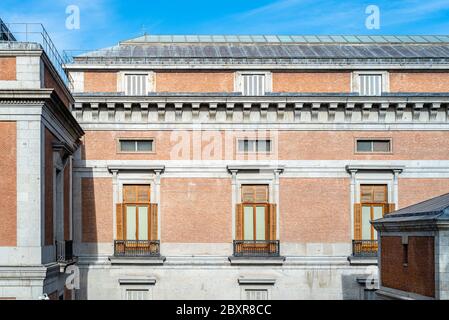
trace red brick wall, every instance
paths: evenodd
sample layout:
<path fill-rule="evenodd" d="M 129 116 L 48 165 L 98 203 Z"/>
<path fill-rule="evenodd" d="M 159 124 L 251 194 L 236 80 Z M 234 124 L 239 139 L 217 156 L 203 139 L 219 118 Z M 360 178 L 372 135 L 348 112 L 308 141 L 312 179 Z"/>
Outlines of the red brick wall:
<path fill-rule="evenodd" d="M 48 66 L 44 66 L 44 87 L 47 88 L 54 89 L 56 93 L 66 107 L 69 108 L 71 107 L 69 97 L 68 99 L 67 95 L 61 86 L 57 81 L 54 76 L 51 72 Z"/>
<path fill-rule="evenodd" d="M 82 178 L 82 185 L 82 242 L 88 243 L 107 242 L 113 242 L 113 207 L 112 184 L 112 179 L 108 178 Z"/>
<path fill-rule="evenodd" d="M 12 81 L 17 79 L 16 68 L 16 58 L 14 57 L 0 57 L 0 80 L 12 80 Z"/>
<path fill-rule="evenodd" d="M 403 208 L 444 194 L 449 193 L 449 184 L 448 179 L 407 179 L 399 179 L 399 184 L 398 188 L 399 194 L 399 207 Z"/>
<path fill-rule="evenodd" d="M 71 167 L 70 165 L 67 165 L 64 171 L 64 239 L 66 240 L 70 240 L 70 229 L 71 225 L 70 216 L 70 199 L 71 195 L 70 191 L 71 183 L 70 177 Z"/>
<path fill-rule="evenodd" d="M 53 187 L 54 183 L 54 174 L 53 151 L 53 142 L 55 138 L 51 132 L 47 128 L 45 131 L 45 245 L 53 245 L 54 231 L 54 222 L 53 215 L 54 205 L 53 201 L 54 197 Z"/>
<path fill-rule="evenodd" d="M 156 91 L 159 92 L 234 92 L 234 72 L 225 72 L 219 71 L 217 72 L 214 71 L 210 72 L 156 72 Z"/>
<path fill-rule="evenodd" d="M 272 76 L 273 78 L 273 92 L 290 92 L 313 93 L 323 92 L 335 93 L 339 92 L 343 93 L 347 93 L 351 92 L 351 72 L 273 72 Z"/>
<path fill-rule="evenodd" d="M 393 92 L 449 92 L 449 72 L 390 72 L 390 91 Z"/>
<path fill-rule="evenodd" d="M 117 92 L 117 72 L 111 71 L 88 71 L 90 72 L 85 72 L 84 77 L 84 92 Z"/>
<path fill-rule="evenodd" d="M 0 197 L 0 247 L 5 246 L 12 247 L 17 245 L 17 183 L 16 179 L 17 175 L 17 161 L 16 122 L 0 122 L 0 134 L 2 138 L 0 141 Z"/>
<path fill-rule="evenodd" d="M 281 178 L 280 183 L 280 233 L 281 241 L 286 242 L 317 242 L 321 243 L 326 242 L 349 242 L 351 238 L 350 229 L 350 214 L 349 191 L 350 183 L 349 179 L 303 179 Z"/>
<path fill-rule="evenodd" d="M 381 276 L 382 286 L 431 297 L 435 297 L 435 275 L 434 252 L 434 237 L 409 237 L 408 252 L 408 265 L 404 266 L 403 246 L 401 237 L 383 237 L 381 241 L 382 250 L 381 253 Z"/>
<path fill-rule="evenodd" d="M 232 242 L 232 208 L 231 179 L 186 179 L 164 178 L 161 184 L 161 204 L 162 208 L 161 213 L 161 232 L 162 242 L 170 243 L 228 243 Z"/>

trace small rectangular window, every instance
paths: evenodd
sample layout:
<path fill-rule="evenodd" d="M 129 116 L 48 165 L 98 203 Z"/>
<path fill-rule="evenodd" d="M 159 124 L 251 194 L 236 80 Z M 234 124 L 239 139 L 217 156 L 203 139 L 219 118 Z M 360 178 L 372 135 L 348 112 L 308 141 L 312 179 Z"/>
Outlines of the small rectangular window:
<path fill-rule="evenodd" d="M 358 139 L 356 143 L 356 152 L 359 153 L 389 153 L 392 151 L 391 144 L 391 140 L 387 139 L 381 140 L 379 140 Z"/>
<path fill-rule="evenodd" d="M 382 75 L 378 74 L 365 74 L 359 76 L 359 80 L 360 84 L 359 89 L 359 94 L 362 96 L 381 96 L 382 92 L 382 85 L 383 78 L 382 80 Z"/>
<path fill-rule="evenodd" d="M 135 140 L 121 139 L 119 141 L 119 146 L 120 152 L 129 153 L 146 153 L 153 152 L 154 146 L 154 140 L 150 139 Z"/>
<path fill-rule="evenodd" d="M 147 85 L 148 81 L 148 75 L 146 74 L 126 74 L 125 77 L 125 94 L 131 96 L 142 96 L 147 95 L 148 91 Z"/>
<path fill-rule="evenodd" d="M 270 140 L 243 139 L 238 141 L 238 152 L 243 153 L 270 153 L 272 149 L 272 141 Z"/>
<path fill-rule="evenodd" d="M 126 290 L 126 300 L 136 301 L 137 299 L 138 301 L 145 300 L 149 300 L 149 290 Z"/>
<path fill-rule="evenodd" d="M 266 82 L 265 75 L 261 74 L 243 74 L 242 77 L 242 94 L 245 96 L 260 96 L 265 95 L 265 90 Z"/>

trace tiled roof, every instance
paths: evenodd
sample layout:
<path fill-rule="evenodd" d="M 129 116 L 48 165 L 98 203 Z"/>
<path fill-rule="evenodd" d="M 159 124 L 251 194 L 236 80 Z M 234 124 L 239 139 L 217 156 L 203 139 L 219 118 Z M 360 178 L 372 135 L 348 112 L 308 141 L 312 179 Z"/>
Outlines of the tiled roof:
<path fill-rule="evenodd" d="M 135 39 L 124 41 L 113 47 L 85 52 L 67 52 L 73 63 L 90 63 L 112 61 L 112 63 L 126 63 L 132 60 L 132 63 L 155 64 L 181 64 L 185 63 L 196 64 L 208 63 L 217 64 L 315 64 L 355 64 L 359 63 L 380 64 L 398 63 L 403 64 L 449 64 L 449 36 L 273 36 L 215 36 L 211 35 L 169 36 L 146 35 Z"/>
<path fill-rule="evenodd" d="M 309 44 L 324 43 L 356 44 L 369 43 L 397 43 L 401 44 L 406 43 L 412 43 L 416 44 L 423 43 L 449 43 L 449 36 L 445 35 L 411 35 L 385 36 L 381 35 L 377 36 L 359 35 L 146 35 L 121 42 L 121 44 L 150 43 L 282 43 L 286 44 L 295 43 L 305 43 Z"/>
<path fill-rule="evenodd" d="M 378 222 L 396 222 L 416 220 L 449 220 L 449 193 L 428 200 L 408 207 L 402 209 L 387 215 L 382 219 L 375 221 Z"/>

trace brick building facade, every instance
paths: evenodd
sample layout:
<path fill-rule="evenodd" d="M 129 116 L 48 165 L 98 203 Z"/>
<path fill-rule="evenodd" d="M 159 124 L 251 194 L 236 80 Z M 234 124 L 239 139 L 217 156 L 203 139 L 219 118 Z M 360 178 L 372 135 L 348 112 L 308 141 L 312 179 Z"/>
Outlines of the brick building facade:
<path fill-rule="evenodd" d="M 71 172 L 72 199 L 68 206 L 73 224 L 74 253 L 81 272 L 81 288 L 76 294 L 77 299 L 360 299 L 366 297 L 364 279 L 377 271 L 377 233 L 369 222 L 395 210 L 426 198 L 449 192 L 449 151 L 442 147 L 448 139 L 449 37 L 380 37 L 220 36 L 143 36 L 106 49 L 76 55 L 65 67 L 73 83 L 71 112 L 84 131 L 79 148 L 74 150 Z M 49 187 L 45 192 L 46 213 L 51 211 L 51 191 Z M 43 213 L 43 231 L 56 222 Z M 9 231 L 0 246 L 15 245 Z M 0 122 L 6 132 L 19 132 L 12 124 Z M 49 244 L 55 236 L 48 234 L 42 240 Z M 11 71 L 3 71 L 0 75 L 11 78 Z M 49 140 L 52 132 L 42 131 Z"/>

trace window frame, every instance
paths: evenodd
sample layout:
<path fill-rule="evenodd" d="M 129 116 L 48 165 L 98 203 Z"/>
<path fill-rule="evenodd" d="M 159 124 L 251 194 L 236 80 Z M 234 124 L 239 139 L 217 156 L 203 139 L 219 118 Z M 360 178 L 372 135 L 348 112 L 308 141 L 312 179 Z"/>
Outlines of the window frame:
<path fill-rule="evenodd" d="M 270 186 L 265 184 L 242 184 L 240 187 L 240 191 L 241 203 L 243 208 L 242 225 L 243 230 L 242 231 L 243 239 L 245 239 L 245 207 L 252 207 L 253 211 L 253 236 L 254 240 L 248 240 L 251 241 L 256 241 L 257 235 L 257 207 L 265 207 L 265 240 L 260 241 L 269 241 L 270 237 Z M 244 196 L 244 187 L 262 187 L 266 188 L 266 202 L 255 202 L 243 201 L 245 197 Z"/>
<path fill-rule="evenodd" d="M 370 207 L 370 219 L 369 224 L 374 218 L 374 207 L 382 207 L 382 217 L 384 217 L 386 213 L 386 207 L 389 203 L 389 195 L 388 184 L 359 184 L 359 195 L 360 199 L 359 202 L 361 206 L 361 210 L 363 210 L 363 207 Z M 384 188 L 384 201 L 375 201 L 372 198 L 371 201 L 362 201 L 362 193 L 363 187 L 378 187 L 381 186 Z M 369 240 L 376 241 L 375 236 L 377 232 L 372 224 L 370 228 L 371 239 L 361 239 L 362 240 Z M 361 230 L 363 230 L 363 213 L 362 215 L 360 225 Z M 361 237 L 363 238 L 363 232 Z M 373 196 L 374 199 L 374 193 Z"/>
<path fill-rule="evenodd" d="M 244 93 L 244 76 L 247 75 L 258 75 L 263 76 L 265 77 L 264 94 L 262 95 L 254 95 L 250 97 L 261 97 L 266 96 L 267 93 L 271 93 L 272 91 L 273 86 L 272 73 L 268 71 L 257 71 L 249 70 L 247 71 L 239 71 L 235 73 L 234 86 L 234 91 L 243 95 Z"/>
<path fill-rule="evenodd" d="M 393 138 L 379 137 L 365 138 L 367 137 L 361 138 L 363 137 L 358 137 L 354 139 L 354 153 L 359 155 L 374 154 L 385 155 L 389 155 L 393 154 Z M 374 151 L 374 142 L 377 142 L 375 141 L 389 142 L 390 151 L 386 152 L 382 152 Z M 358 148 L 358 143 L 364 141 L 368 141 L 372 143 L 372 151 L 359 151 Z"/>
<path fill-rule="evenodd" d="M 143 241 L 150 241 L 151 237 L 151 206 L 152 186 L 149 184 L 124 184 L 122 187 L 122 200 L 123 210 L 122 214 L 123 214 L 122 218 L 123 224 L 123 237 L 127 240 L 132 240 L 127 238 L 127 207 L 129 206 L 136 207 L 136 241 L 142 241 L 139 239 L 139 212 L 138 207 L 147 207 L 147 221 L 148 227 L 147 234 L 148 240 Z M 139 202 L 137 198 L 135 202 L 134 201 L 126 202 L 125 199 L 125 188 L 130 186 L 133 187 L 139 187 L 146 186 L 149 188 L 148 193 L 149 196 L 148 201 L 143 201 Z"/>
<path fill-rule="evenodd" d="M 271 155 L 273 154 L 274 144 L 274 140 L 271 138 L 254 138 L 248 137 L 250 138 L 245 138 L 237 137 L 236 140 L 236 153 L 240 155 L 246 155 L 250 154 L 257 155 L 257 154 L 264 155 Z M 240 142 L 243 141 L 255 141 L 255 151 L 240 151 Z M 268 151 L 258 151 L 258 142 L 261 141 L 269 141 L 270 143 L 270 150 Z"/>
<path fill-rule="evenodd" d="M 116 142 L 117 154 L 155 154 L 156 152 L 156 139 L 152 137 L 141 137 L 137 138 L 131 137 L 120 137 L 116 139 Z M 152 150 L 150 151 L 122 151 L 121 148 L 121 142 L 123 141 L 135 141 L 136 143 L 139 141 L 152 141 Z"/>

